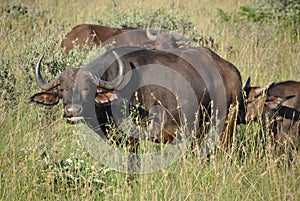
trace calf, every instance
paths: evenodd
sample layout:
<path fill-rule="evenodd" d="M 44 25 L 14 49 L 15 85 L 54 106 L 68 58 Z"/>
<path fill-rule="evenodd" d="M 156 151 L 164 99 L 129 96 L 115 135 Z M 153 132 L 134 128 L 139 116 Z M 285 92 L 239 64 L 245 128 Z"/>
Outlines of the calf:
<path fill-rule="evenodd" d="M 66 35 L 66 36 L 61 43 L 61 47 L 64 48 L 65 53 L 68 54 L 70 50 L 74 49 L 77 45 L 79 49 L 86 45 L 87 46 L 92 46 L 94 45 L 98 46 L 105 41 L 115 36 L 128 31 L 133 30 L 132 28 L 125 28 L 121 29 L 98 25 L 92 24 L 81 24 L 76 26 Z"/>
<path fill-rule="evenodd" d="M 272 131 L 275 141 L 280 144 L 287 140 L 291 140 L 294 145 L 298 144 L 300 133 L 300 123 L 299 119 L 300 113 L 300 82 L 294 81 L 288 81 L 276 83 L 271 83 L 263 87 L 251 87 L 250 84 L 250 78 L 249 78 L 244 88 L 247 96 L 247 112 L 246 119 L 249 123 L 250 120 L 256 120 L 261 116 L 264 126 L 265 131 L 268 127 Z"/>

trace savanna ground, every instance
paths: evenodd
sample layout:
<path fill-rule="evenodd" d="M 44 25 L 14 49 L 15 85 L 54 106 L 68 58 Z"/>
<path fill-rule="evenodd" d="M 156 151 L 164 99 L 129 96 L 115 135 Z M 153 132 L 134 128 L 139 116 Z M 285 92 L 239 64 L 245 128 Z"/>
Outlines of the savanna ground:
<path fill-rule="evenodd" d="M 231 62 L 239 69 L 244 82 L 251 75 L 253 84 L 262 85 L 272 81 L 283 81 L 289 79 L 300 81 L 300 31 L 299 2 L 281 7 L 280 1 L 220 0 L 162 1 L 117 0 L 113 1 L 85 1 L 81 0 L 71 1 L 14 1 L 0 2 L 0 67 L 0 129 L 1 133 L 0 150 L 0 200 L 7 200 L 220 200 L 300 200 L 300 153 L 294 153 L 294 161 L 289 166 L 286 154 L 278 155 L 274 154 L 270 142 L 270 136 L 262 131 L 260 124 L 254 123 L 237 127 L 231 152 L 212 155 L 209 162 L 200 160 L 197 155 L 189 154 L 167 168 L 152 174 L 130 175 L 113 171 L 104 166 L 89 155 L 82 145 L 72 125 L 68 125 L 62 117 L 61 105 L 54 106 L 54 110 L 29 103 L 30 96 L 40 91 L 34 80 L 33 70 L 38 57 L 41 53 L 48 53 L 44 62 L 49 68 L 44 68 L 44 73 L 49 80 L 66 67 L 78 67 L 85 58 L 86 53 L 81 51 L 73 51 L 71 55 L 65 55 L 60 47 L 60 41 L 73 26 L 82 23 L 93 23 L 119 27 L 123 25 L 145 27 L 152 16 L 156 17 L 155 28 L 175 29 L 179 21 L 187 27 L 186 37 L 192 40 L 192 46 L 209 46 L 221 56 Z M 204 41 L 210 37 L 214 37 L 214 45 Z"/>

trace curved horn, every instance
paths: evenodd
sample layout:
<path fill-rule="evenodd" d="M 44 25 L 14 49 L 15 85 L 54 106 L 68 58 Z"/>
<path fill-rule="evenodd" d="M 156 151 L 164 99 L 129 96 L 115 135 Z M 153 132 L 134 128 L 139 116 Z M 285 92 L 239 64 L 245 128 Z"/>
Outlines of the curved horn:
<path fill-rule="evenodd" d="M 175 40 L 177 41 L 181 40 L 184 36 L 185 32 L 185 27 L 180 23 L 179 25 L 181 30 L 181 34 L 177 35 L 175 35 Z"/>
<path fill-rule="evenodd" d="M 151 27 L 153 22 L 153 19 L 151 19 L 146 29 L 146 34 L 149 40 L 150 38 L 151 41 L 155 41 L 157 38 L 157 36 L 152 34 L 150 30 Z"/>
<path fill-rule="evenodd" d="M 119 71 L 117 77 L 112 81 L 110 81 L 110 82 L 99 79 L 98 80 L 98 86 L 102 88 L 104 88 L 110 90 L 117 88 L 122 82 L 124 78 L 125 71 L 125 67 L 122 61 L 118 55 L 115 51 L 112 51 L 116 58 L 118 62 L 119 66 Z"/>
<path fill-rule="evenodd" d="M 39 59 L 36 65 L 35 70 L 35 78 L 38 85 L 41 89 L 48 90 L 58 85 L 59 83 L 59 79 L 58 81 L 59 76 L 55 78 L 50 82 L 49 83 L 44 80 L 40 72 L 40 68 L 42 59 L 44 58 L 44 53 Z"/>

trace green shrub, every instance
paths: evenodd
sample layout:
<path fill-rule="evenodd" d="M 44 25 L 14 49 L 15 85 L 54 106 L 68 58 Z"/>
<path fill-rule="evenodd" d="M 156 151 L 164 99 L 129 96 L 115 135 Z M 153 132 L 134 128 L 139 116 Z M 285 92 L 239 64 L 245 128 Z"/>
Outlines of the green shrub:
<path fill-rule="evenodd" d="M 243 6 L 240 7 L 238 12 L 226 12 L 222 9 L 218 9 L 218 15 L 221 20 L 226 23 L 235 23 L 240 22 L 253 23 L 263 27 L 267 24 L 270 26 L 272 26 L 280 32 L 290 32 L 292 40 L 296 43 L 299 39 L 300 35 L 300 2 L 297 0 L 262 0 L 254 3 Z"/>
<path fill-rule="evenodd" d="M 297 0 L 261 0 L 254 3 L 243 6 L 240 7 L 240 11 L 237 13 L 227 13 L 220 9 L 218 9 L 219 15 L 223 21 L 228 21 L 235 18 L 240 19 L 244 19 L 255 22 L 262 21 L 267 21 L 272 22 L 285 20 L 297 25 L 300 25 L 300 2 Z"/>

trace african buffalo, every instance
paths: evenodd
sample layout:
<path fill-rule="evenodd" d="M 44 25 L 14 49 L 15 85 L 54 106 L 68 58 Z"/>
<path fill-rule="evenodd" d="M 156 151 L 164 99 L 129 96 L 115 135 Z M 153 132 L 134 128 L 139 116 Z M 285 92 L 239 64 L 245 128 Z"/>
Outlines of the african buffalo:
<path fill-rule="evenodd" d="M 62 98 L 64 107 L 64 117 L 71 123 L 90 115 L 90 111 L 96 110 L 99 125 L 103 127 L 113 115 L 113 106 L 118 108 L 118 101 L 125 98 L 133 106 L 143 105 L 141 112 L 144 118 L 153 119 L 155 125 L 153 129 L 157 131 L 151 138 L 154 142 L 172 142 L 175 138 L 180 138 L 180 129 L 183 119 L 182 110 L 186 118 L 187 124 L 192 125 L 196 120 L 200 130 L 206 130 L 211 118 L 215 118 L 216 127 L 220 127 L 220 140 L 223 146 L 230 144 L 236 120 L 240 123 L 244 120 L 244 114 L 241 77 L 236 67 L 207 48 L 175 48 L 170 51 L 151 50 L 139 47 L 120 47 L 106 53 L 89 64 L 83 69 L 66 69 L 57 77 L 49 83 L 44 80 L 39 72 L 43 55 L 36 64 L 35 75 L 38 86 L 47 91 L 33 95 L 31 101 L 46 105 L 53 105 L 58 103 Z M 196 137 L 201 137 L 199 133 Z"/>
<path fill-rule="evenodd" d="M 104 26 L 92 24 L 81 24 L 76 26 L 66 35 L 65 39 L 63 39 L 61 43 L 61 47 L 64 48 L 65 53 L 68 54 L 70 50 L 74 49 L 77 45 L 79 49 L 86 45 L 88 46 L 92 46 L 94 45 L 98 46 L 105 41 L 117 35 L 134 29 L 128 28 L 122 28 L 124 29 L 115 28 Z"/>
<path fill-rule="evenodd" d="M 299 140 L 300 134 L 300 82 L 292 81 L 288 81 L 276 83 L 271 83 L 263 87 L 251 87 L 249 78 L 244 88 L 246 92 L 247 98 L 247 116 L 246 118 L 248 122 L 252 119 L 256 120 L 261 116 L 265 130 L 269 128 L 271 132 L 272 131 L 274 139 L 277 143 L 282 144 L 284 141 L 289 140 L 295 145 L 297 145 Z"/>
<path fill-rule="evenodd" d="M 184 34 L 185 30 L 183 26 L 181 26 L 182 30 L 182 34 L 177 36 L 170 34 L 164 33 L 156 34 L 152 34 L 150 28 L 151 30 L 152 20 L 148 25 L 146 30 L 134 28 L 123 28 L 121 29 L 98 25 L 90 24 L 81 24 L 74 27 L 66 36 L 61 43 L 61 47 L 64 48 L 66 54 L 77 46 L 81 48 L 86 45 L 88 47 L 104 45 L 109 45 L 108 49 L 124 46 L 143 46 L 147 47 L 151 49 L 166 49 L 178 47 L 176 42 L 182 39 Z"/>

